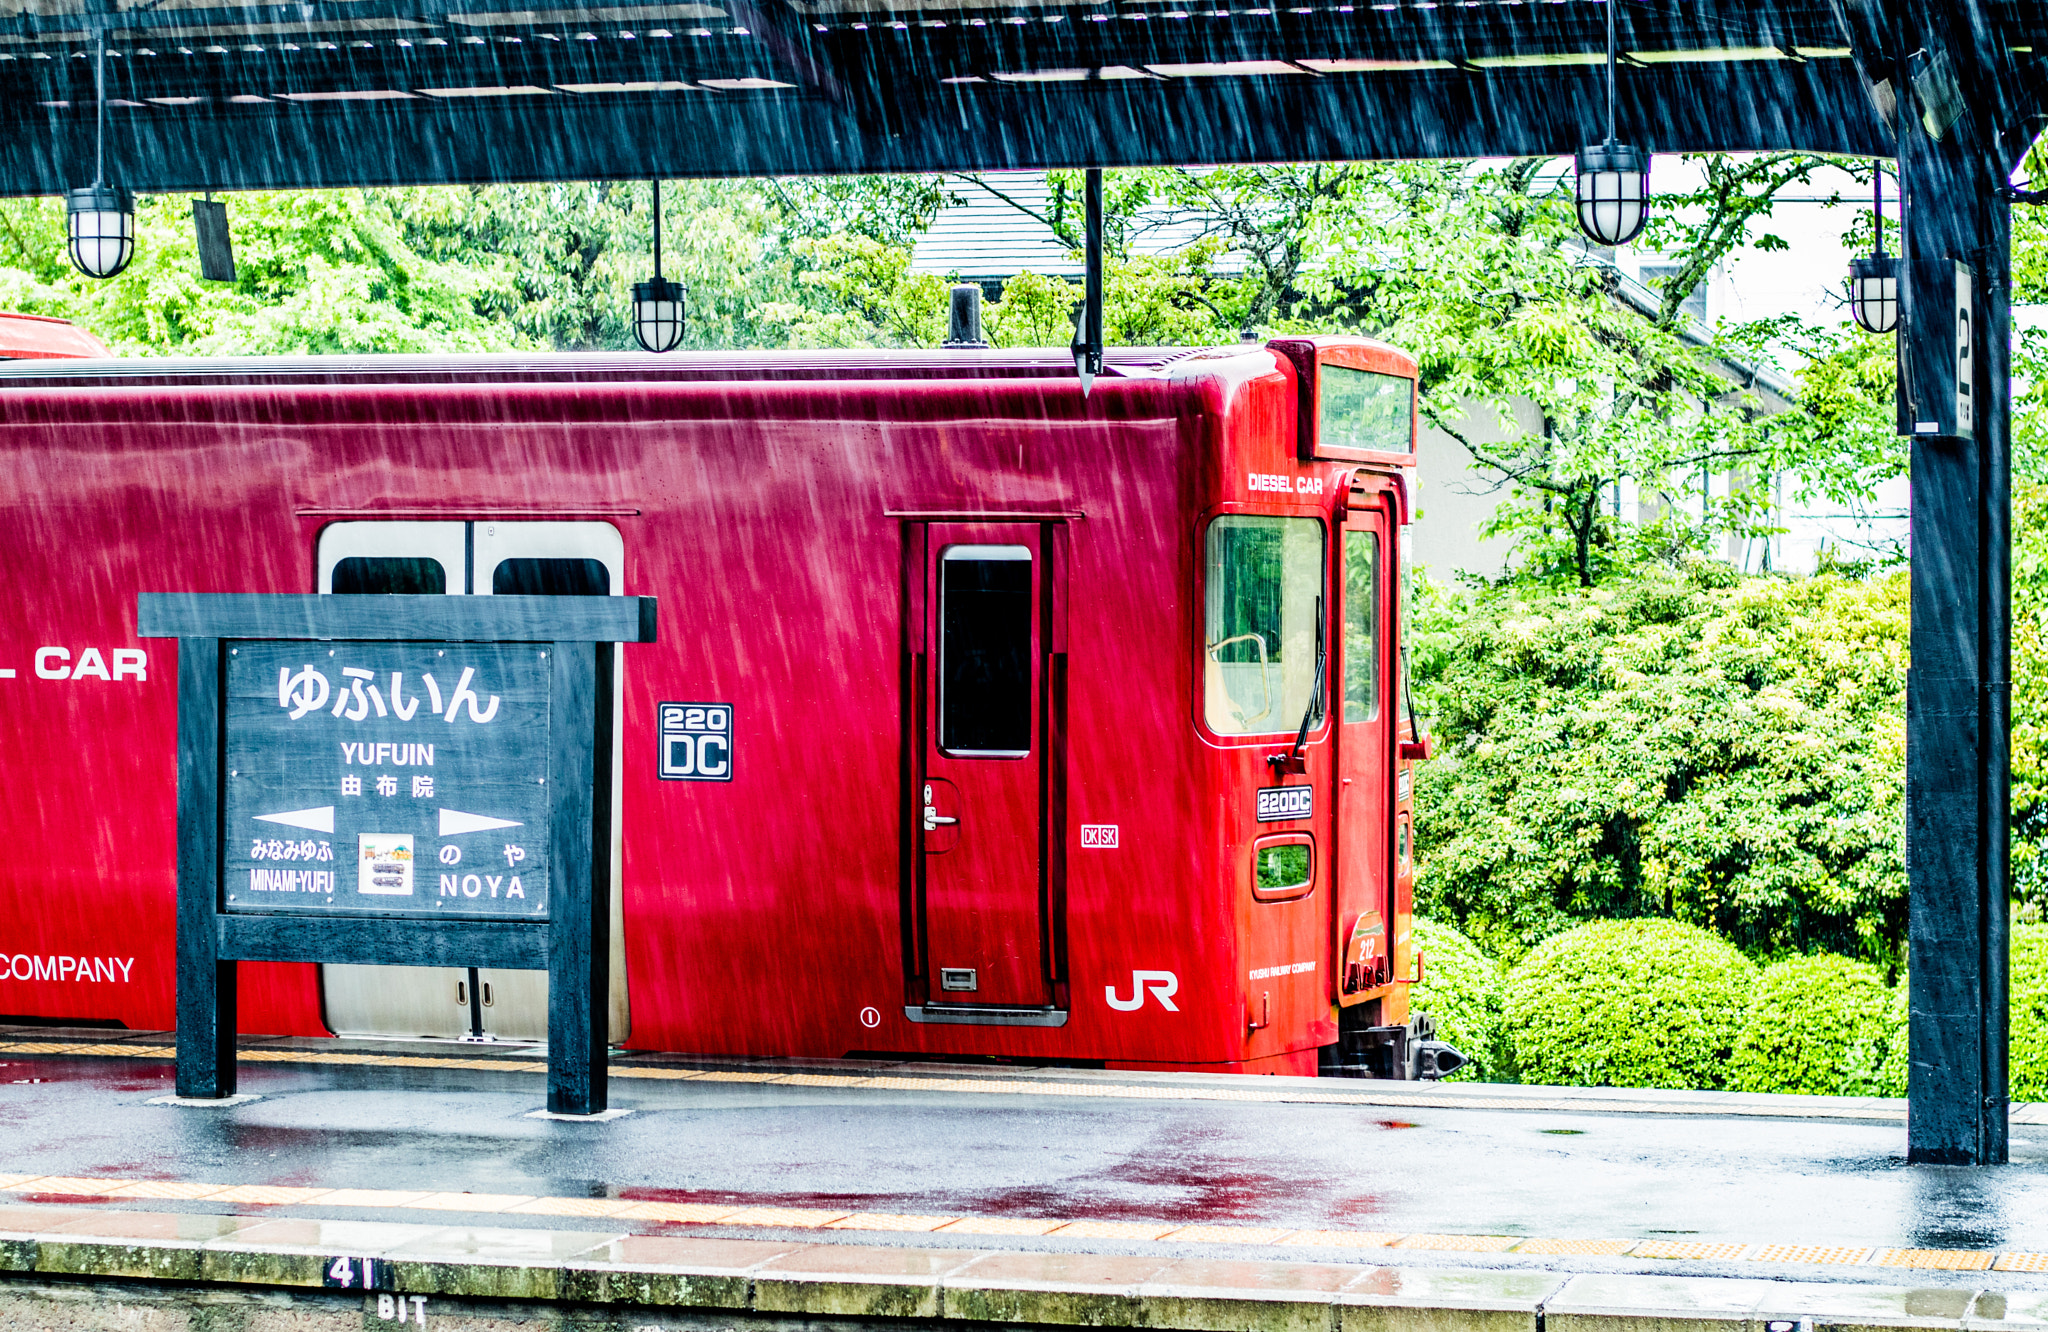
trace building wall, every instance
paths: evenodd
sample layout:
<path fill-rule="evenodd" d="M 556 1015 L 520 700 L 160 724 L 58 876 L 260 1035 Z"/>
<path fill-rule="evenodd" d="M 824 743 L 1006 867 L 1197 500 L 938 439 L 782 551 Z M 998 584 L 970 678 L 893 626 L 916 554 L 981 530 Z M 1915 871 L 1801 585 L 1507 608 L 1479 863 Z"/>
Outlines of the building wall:
<path fill-rule="evenodd" d="M 1487 471 L 1475 464 L 1466 446 L 1447 432 L 1426 427 L 1420 431 L 1410 559 L 1431 577 L 1447 580 L 1462 572 L 1495 578 L 1504 570 L 1514 543 L 1507 537 L 1483 537 L 1479 532 L 1506 493 Z M 1459 433 L 1480 444 L 1498 442 L 1511 434 L 1490 407 L 1464 412 L 1456 424 Z M 1516 417 L 1521 431 L 1541 431 L 1541 417 L 1532 403 L 1518 403 Z"/>

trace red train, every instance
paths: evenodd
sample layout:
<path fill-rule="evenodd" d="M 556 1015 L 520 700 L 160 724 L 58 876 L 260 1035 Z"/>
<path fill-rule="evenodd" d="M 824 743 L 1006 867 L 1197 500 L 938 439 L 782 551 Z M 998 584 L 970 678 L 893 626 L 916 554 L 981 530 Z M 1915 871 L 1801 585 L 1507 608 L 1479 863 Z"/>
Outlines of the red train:
<path fill-rule="evenodd" d="M 906 1054 L 1160 1068 L 1410 1076 L 1438 1052 L 1409 1021 L 1411 764 L 1424 754 L 1399 690 L 1401 543 L 1414 445 L 1414 361 L 1394 349 L 1357 339 L 1300 339 L 1208 350 L 1118 353 L 1086 396 L 1064 351 L 21 362 L 0 369 L 0 730 L 11 758 L 0 830 L 0 1021 L 173 1025 L 174 646 L 135 635 L 141 590 L 649 594 L 661 598 L 661 643 L 622 654 L 614 832 L 614 1040 L 632 1047 L 731 1055 Z M 242 1031 L 536 1038 L 545 1034 L 544 974 L 243 963 Z"/>

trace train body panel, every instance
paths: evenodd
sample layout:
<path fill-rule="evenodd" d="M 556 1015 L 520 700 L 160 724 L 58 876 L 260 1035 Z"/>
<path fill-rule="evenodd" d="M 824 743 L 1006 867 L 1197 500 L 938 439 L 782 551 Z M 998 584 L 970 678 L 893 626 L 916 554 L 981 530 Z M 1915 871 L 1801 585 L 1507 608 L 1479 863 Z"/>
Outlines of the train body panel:
<path fill-rule="evenodd" d="M 541 523 L 615 528 L 625 592 L 660 597 L 660 642 L 623 651 L 619 812 L 621 948 L 632 1047 L 738 1055 L 916 1054 L 1308 1073 L 1337 1034 L 1339 1007 L 1373 1002 L 1383 1021 L 1405 1016 L 1407 891 L 1395 850 L 1406 780 L 1394 723 L 1402 441 L 1365 460 L 1307 439 L 1301 421 L 1313 362 L 1256 346 L 1114 364 L 1090 394 L 1030 356 L 625 361 L 609 376 L 567 357 L 530 368 L 370 359 L 330 373 L 257 364 L 0 373 L 0 603 L 0 731 L 12 756 L 0 818 L 0 1015 L 165 1029 L 173 1022 L 174 645 L 135 637 L 138 591 L 344 591 L 321 541 L 340 524 L 391 524 L 393 558 L 431 537 L 464 543 L 447 591 L 517 588 L 477 561 Z M 317 967 L 243 963 L 242 1029 L 312 1035 L 334 1026 Z M 1401 380 L 1412 432 L 1412 365 L 1388 350 L 1337 342 L 1325 351 Z"/>

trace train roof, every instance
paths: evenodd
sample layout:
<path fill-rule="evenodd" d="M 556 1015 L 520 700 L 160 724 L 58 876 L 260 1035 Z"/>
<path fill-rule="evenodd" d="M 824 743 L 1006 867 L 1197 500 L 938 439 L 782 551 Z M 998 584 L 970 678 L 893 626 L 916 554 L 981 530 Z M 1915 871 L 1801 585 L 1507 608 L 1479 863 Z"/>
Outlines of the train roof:
<path fill-rule="evenodd" d="M 105 358 L 0 366 L 0 383 L 10 387 L 151 387 L 292 385 L 648 382 L 1071 379 L 1075 373 L 1074 359 L 1064 347 L 1039 349 L 967 349 L 752 351 L 679 352 L 660 355 L 610 352 L 443 355 L 400 354 L 191 358 Z M 1102 379 L 1158 379 L 1194 367 L 1256 355 L 1269 360 L 1274 353 L 1260 342 L 1201 348 L 1115 348 L 1105 354 Z M 1328 340 L 1366 344 L 1362 338 Z"/>
<path fill-rule="evenodd" d="M 113 354 L 98 338 L 63 318 L 0 311 L 0 360 L 38 360 L 84 358 L 110 358 Z"/>

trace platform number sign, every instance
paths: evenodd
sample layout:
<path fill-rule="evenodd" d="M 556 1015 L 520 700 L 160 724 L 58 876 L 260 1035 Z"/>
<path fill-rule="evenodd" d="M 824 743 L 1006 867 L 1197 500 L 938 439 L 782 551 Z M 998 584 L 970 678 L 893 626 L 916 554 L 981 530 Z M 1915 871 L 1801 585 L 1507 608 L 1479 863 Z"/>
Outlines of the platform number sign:
<path fill-rule="evenodd" d="M 733 778 L 733 709 L 729 704 L 668 702 L 659 704 L 660 777 L 665 780 L 714 781 L 730 782 Z"/>
<path fill-rule="evenodd" d="M 389 1289 L 385 1263 L 381 1260 L 367 1257 L 337 1256 L 327 1259 L 323 1272 L 322 1283 L 325 1288 L 372 1290 Z"/>
<path fill-rule="evenodd" d="M 1954 275 L 1956 328 L 1955 414 L 1956 434 L 1960 436 L 1974 436 L 1973 384 L 1974 380 L 1973 272 L 1958 262 Z"/>

